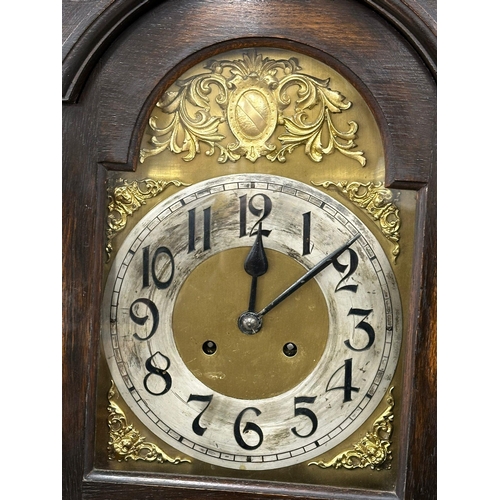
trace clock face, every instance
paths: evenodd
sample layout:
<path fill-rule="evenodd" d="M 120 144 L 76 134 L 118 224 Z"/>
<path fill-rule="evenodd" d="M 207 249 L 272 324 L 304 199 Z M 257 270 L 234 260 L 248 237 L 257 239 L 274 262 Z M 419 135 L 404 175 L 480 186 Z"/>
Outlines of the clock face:
<path fill-rule="evenodd" d="M 291 179 L 265 174 L 238 174 L 215 178 L 186 188 L 157 205 L 131 231 L 118 252 L 108 277 L 102 311 L 102 335 L 107 361 L 118 390 L 133 413 L 160 438 L 183 453 L 211 464 L 234 469 L 274 469 L 310 460 L 345 440 L 366 421 L 386 394 L 397 366 L 402 334 L 402 315 L 399 294 L 391 267 L 380 244 L 368 228 L 342 204 L 317 189 Z"/>

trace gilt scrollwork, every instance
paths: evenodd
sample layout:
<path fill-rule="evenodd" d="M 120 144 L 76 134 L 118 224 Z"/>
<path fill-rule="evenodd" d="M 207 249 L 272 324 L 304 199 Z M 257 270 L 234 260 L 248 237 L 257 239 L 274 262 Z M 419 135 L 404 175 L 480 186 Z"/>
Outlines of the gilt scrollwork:
<path fill-rule="evenodd" d="M 392 254 L 395 261 L 400 252 L 400 228 L 401 222 L 399 209 L 396 204 L 397 200 L 392 191 L 384 186 L 382 182 L 375 183 L 371 182 L 364 183 L 358 182 L 341 182 L 325 181 L 318 183 L 312 182 L 315 186 L 320 186 L 327 189 L 333 186 L 339 190 L 346 197 L 365 211 L 374 221 L 378 222 L 381 232 L 387 239 L 393 243 L 393 247 Z"/>
<path fill-rule="evenodd" d="M 108 393 L 108 417 L 109 439 L 107 448 L 109 460 L 114 460 L 119 462 L 132 460 L 136 461 L 140 460 L 150 462 L 177 464 L 191 461 L 188 459 L 177 457 L 173 458 L 164 453 L 158 446 L 150 442 L 146 442 L 144 437 L 141 437 L 139 431 L 132 425 L 128 424 L 125 414 L 114 399 L 117 395 L 113 381 L 111 381 L 111 387 Z"/>
<path fill-rule="evenodd" d="M 166 116 L 165 120 L 152 115 L 149 120 L 152 148 L 143 148 L 140 152 L 140 161 L 168 150 L 175 154 L 184 153 L 183 159 L 191 162 L 201 151 L 201 143 L 206 146 L 205 154 L 212 156 L 218 149 L 218 162 L 236 161 L 243 157 L 253 162 L 262 156 L 271 161 L 286 162 L 286 155 L 303 145 L 305 154 L 315 162 L 320 162 L 324 157 L 337 151 L 364 166 L 366 162 L 363 151 L 355 151 L 358 125 L 355 121 L 347 121 L 347 130 L 340 129 L 334 122 L 334 115 L 349 109 L 352 104 L 340 92 L 330 88 L 330 79 L 322 79 L 300 72 L 299 60 L 294 57 L 287 59 L 272 59 L 254 51 L 244 52 L 241 59 L 209 60 L 205 67 L 209 71 L 176 81 L 177 90 L 167 90 L 156 105 Z M 233 138 L 223 143 L 226 138 L 220 127 L 225 121 Z M 282 127 L 284 133 L 278 134 L 279 148 L 273 141 L 273 135 L 278 127 Z"/>
<path fill-rule="evenodd" d="M 106 247 L 107 261 L 109 261 L 113 250 L 112 245 L 112 240 L 118 232 L 122 231 L 126 226 L 128 217 L 134 214 L 141 206 L 146 204 L 146 200 L 153 198 L 160 194 L 164 189 L 171 185 L 178 187 L 189 185 L 177 180 L 173 180 L 167 181 L 150 179 L 145 179 L 129 182 L 124 180 L 121 185 L 108 189 L 108 213 L 106 233 L 107 242 Z"/>
<path fill-rule="evenodd" d="M 339 454 L 329 461 L 310 462 L 308 465 L 315 465 L 321 468 L 338 468 L 352 469 L 369 467 L 374 470 L 391 469 L 392 453 L 390 449 L 391 443 L 390 439 L 392 434 L 394 416 L 393 412 L 394 406 L 394 399 L 392 396 L 393 387 L 391 387 L 387 399 L 388 407 L 380 417 L 375 420 L 371 431 L 366 433 L 364 437 L 350 449 Z"/>

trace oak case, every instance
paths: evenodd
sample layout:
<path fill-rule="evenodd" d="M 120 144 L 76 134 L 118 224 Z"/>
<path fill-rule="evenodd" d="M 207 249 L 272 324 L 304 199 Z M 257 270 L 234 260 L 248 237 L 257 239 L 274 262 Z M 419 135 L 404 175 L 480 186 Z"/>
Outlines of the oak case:
<path fill-rule="evenodd" d="M 373 493 L 357 488 L 341 489 L 270 483 L 182 476 L 173 472 L 166 478 L 139 472 L 130 477 L 96 470 L 94 460 L 100 299 L 105 258 L 106 171 L 132 172 L 137 168 L 140 140 L 160 91 L 196 62 L 232 49 L 267 46 L 297 51 L 318 59 L 349 76 L 372 107 L 372 112 L 385 127 L 383 132 L 386 166 L 385 186 L 416 192 L 417 214 L 414 242 L 413 280 L 417 285 L 411 295 L 412 313 L 408 319 L 410 335 L 406 345 L 407 361 L 403 377 L 403 410 L 407 432 L 407 451 L 400 454 L 399 474 L 393 491 L 384 494 L 386 498 L 433 498 L 435 494 L 435 134 L 435 110 L 434 39 L 432 23 L 423 6 L 415 3 L 413 11 L 396 2 L 348 2 L 247 2 L 225 3 L 192 1 L 156 3 L 119 2 L 98 13 L 82 3 L 81 9 L 95 14 L 94 20 L 71 47 L 64 63 L 64 206 L 64 354 L 63 375 L 64 405 L 63 446 L 64 458 L 64 498 L 131 498 L 140 493 L 155 498 L 198 498 L 202 487 L 207 498 L 225 498 L 281 495 L 326 498 L 371 498 Z"/>

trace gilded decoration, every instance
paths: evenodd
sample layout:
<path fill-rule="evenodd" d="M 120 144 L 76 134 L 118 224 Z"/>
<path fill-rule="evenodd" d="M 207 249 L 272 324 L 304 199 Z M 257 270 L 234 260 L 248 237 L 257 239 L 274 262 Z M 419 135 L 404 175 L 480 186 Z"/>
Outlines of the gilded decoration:
<path fill-rule="evenodd" d="M 392 396 L 393 387 L 391 387 L 387 399 L 388 407 L 380 417 L 374 422 L 371 432 L 367 432 L 363 438 L 350 449 L 339 454 L 329 461 L 310 462 L 309 465 L 315 465 L 321 468 L 338 468 L 352 469 L 369 467 L 374 470 L 391 469 L 392 453 L 390 449 L 391 442 L 390 440 L 393 430 L 394 410 L 394 400 Z"/>
<path fill-rule="evenodd" d="M 126 226 L 128 217 L 133 215 L 141 206 L 146 204 L 146 200 L 150 199 L 158 195 L 166 188 L 171 185 L 178 187 L 188 185 L 177 180 L 163 181 L 165 180 L 154 180 L 149 178 L 131 182 L 123 181 L 122 185 L 108 189 L 108 213 L 106 233 L 107 242 L 106 247 L 107 261 L 109 261 L 113 250 L 111 242 L 118 232 L 123 230 Z"/>
<path fill-rule="evenodd" d="M 382 182 L 373 183 L 373 182 L 364 183 L 358 182 L 340 182 L 327 181 L 319 183 L 311 182 L 317 186 L 321 186 L 327 189 L 333 185 L 346 197 L 361 208 L 375 221 L 379 224 L 382 234 L 390 241 L 394 244 L 392 254 L 395 260 L 400 252 L 400 212 L 395 203 L 397 199 L 393 194 L 391 190 L 385 187 Z"/>
<path fill-rule="evenodd" d="M 236 161 L 243 157 L 253 162 L 262 156 L 271 161 L 286 162 L 286 155 L 303 145 L 305 154 L 315 162 L 320 162 L 324 156 L 337 152 L 355 160 L 363 166 L 367 163 L 363 151 L 356 151 L 355 141 L 358 125 L 355 121 L 348 121 L 343 128 L 335 124 L 334 116 L 350 108 L 352 104 L 340 92 L 329 88 L 330 79 L 319 79 L 301 72 L 299 61 L 295 56 L 288 59 L 270 59 L 254 51 L 244 52 L 241 59 L 208 60 L 205 68 L 209 71 L 176 81 L 177 90 L 167 90 L 156 105 L 167 117 L 150 116 L 151 148 L 143 148 L 140 152 L 140 161 L 168 150 L 176 154 L 184 153 L 183 159 L 191 162 L 201 151 L 201 143 L 206 146 L 206 155 L 211 156 L 218 150 L 218 162 Z M 225 122 L 231 138 L 224 135 L 220 125 Z M 274 137 L 276 130 L 280 131 L 278 137 Z"/>
<path fill-rule="evenodd" d="M 140 460 L 152 462 L 178 464 L 191 461 L 187 459 L 172 458 L 165 454 L 159 447 L 152 443 L 147 442 L 133 426 L 128 424 L 126 416 L 122 410 L 113 399 L 117 396 L 114 383 L 112 380 L 110 389 L 108 393 L 108 416 L 109 438 L 107 450 L 109 460 L 115 460 L 119 462 L 131 460 L 135 461 Z"/>

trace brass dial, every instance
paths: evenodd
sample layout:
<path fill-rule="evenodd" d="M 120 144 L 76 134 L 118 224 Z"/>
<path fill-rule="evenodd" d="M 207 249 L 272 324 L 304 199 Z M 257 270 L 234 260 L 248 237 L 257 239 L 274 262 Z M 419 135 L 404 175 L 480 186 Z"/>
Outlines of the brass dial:
<path fill-rule="evenodd" d="M 156 206 L 128 235 L 113 264 L 107 282 L 102 320 L 104 345 L 111 373 L 124 400 L 148 428 L 169 444 L 198 459 L 228 468 L 271 469 L 306 461 L 332 448 L 356 430 L 370 415 L 386 393 L 397 365 L 401 339 L 401 306 L 396 282 L 381 246 L 366 226 L 341 204 L 316 189 L 286 178 L 260 174 L 236 174 L 208 180 L 187 188 Z M 260 324 L 253 330 L 247 329 L 253 317 Z"/>
<path fill-rule="evenodd" d="M 185 281 L 177 298 L 173 316 L 173 334 L 180 356 L 194 375 L 210 388 L 228 396 L 241 399 L 253 399 L 268 398 L 290 390 L 309 375 L 316 366 L 324 352 L 328 335 L 328 310 L 323 294 L 315 281 L 295 296 L 293 300 L 284 302 L 276 313 L 267 317 L 262 331 L 255 335 L 243 335 L 240 331 L 235 316 L 244 311 L 249 300 L 250 278 L 244 271 L 243 264 L 248 253 L 248 247 L 239 247 L 218 253 L 197 266 Z M 257 290 L 257 305 L 263 307 L 287 286 L 290 280 L 297 279 L 307 270 L 288 256 L 270 248 L 266 253 L 269 260 L 269 271 L 259 279 Z M 214 353 L 207 355 L 203 348 L 205 341 L 215 343 Z M 288 342 L 296 345 L 296 353 L 285 353 Z"/>

